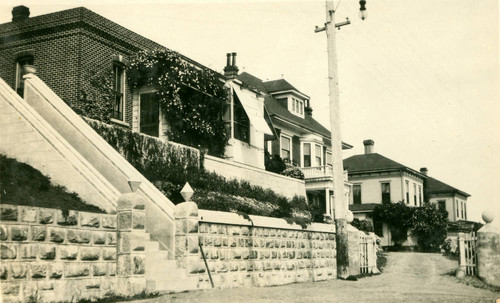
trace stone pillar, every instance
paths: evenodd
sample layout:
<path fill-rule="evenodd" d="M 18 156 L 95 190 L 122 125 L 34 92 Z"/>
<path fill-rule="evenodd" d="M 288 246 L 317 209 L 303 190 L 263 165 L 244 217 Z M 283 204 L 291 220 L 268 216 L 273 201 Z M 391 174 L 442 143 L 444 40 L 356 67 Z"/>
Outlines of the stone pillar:
<path fill-rule="evenodd" d="M 347 250 L 346 254 L 348 265 L 348 269 L 347 276 L 354 276 L 360 274 L 360 234 L 359 236 L 360 231 L 355 228 L 351 225 L 348 225 L 347 232 Z M 341 276 L 339 278 L 347 278 Z M 338 259 L 338 254 L 337 257 Z"/>
<path fill-rule="evenodd" d="M 198 230 L 199 225 L 198 220 L 198 208 L 195 202 L 184 202 L 177 205 L 175 211 L 176 232 L 175 235 L 175 256 L 178 266 L 187 270 L 191 274 L 201 273 L 205 272 L 205 267 L 201 256 L 199 247 Z"/>
<path fill-rule="evenodd" d="M 138 193 L 127 193 L 121 195 L 118 201 L 117 208 L 117 235 L 118 239 L 117 252 L 117 275 L 120 279 L 120 293 L 141 293 L 141 288 L 145 290 L 145 245 L 148 235 L 145 231 L 145 199 Z"/>
<path fill-rule="evenodd" d="M 477 244 L 478 274 L 486 283 L 496 286 L 500 286 L 500 228 L 491 224 L 493 220 L 493 215 L 483 211 L 482 217 L 486 223 L 477 233 Z"/>

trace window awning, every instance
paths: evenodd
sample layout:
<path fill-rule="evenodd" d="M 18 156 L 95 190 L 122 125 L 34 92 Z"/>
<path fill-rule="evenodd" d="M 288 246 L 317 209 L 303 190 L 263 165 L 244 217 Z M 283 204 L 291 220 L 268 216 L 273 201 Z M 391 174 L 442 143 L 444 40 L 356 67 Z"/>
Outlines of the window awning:
<path fill-rule="evenodd" d="M 273 132 L 272 132 L 264 118 L 264 113 L 263 104 L 255 97 L 255 93 L 247 90 L 241 90 L 241 88 L 233 84 L 231 85 L 235 92 L 242 105 L 250 120 L 250 124 L 258 131 L 269 135 L 273 135 Z"/>

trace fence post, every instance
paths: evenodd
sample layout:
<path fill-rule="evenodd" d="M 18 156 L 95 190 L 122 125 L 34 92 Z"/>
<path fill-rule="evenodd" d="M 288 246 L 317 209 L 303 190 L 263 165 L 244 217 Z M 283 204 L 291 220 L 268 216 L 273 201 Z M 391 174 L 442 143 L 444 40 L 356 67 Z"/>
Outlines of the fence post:
<path fill-rule="evenodd" d="M 459 233 L 458 236 L 459 256 L 459 266 L 456 272 L 456 276 L 458 277 L 462 277 L 465 275 L 466 265 L 465 246 L 465 233 Z"/>

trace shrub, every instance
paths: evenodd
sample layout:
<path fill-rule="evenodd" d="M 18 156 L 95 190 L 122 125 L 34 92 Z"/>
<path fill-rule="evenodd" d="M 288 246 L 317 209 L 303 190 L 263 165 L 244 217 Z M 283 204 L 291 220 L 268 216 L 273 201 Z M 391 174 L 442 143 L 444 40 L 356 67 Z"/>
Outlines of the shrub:
<path fill-rule="evenodd" d="M 372 222 L 368 220 L 361 220 L 357 218 L 354 218 L 351 224 L 353 226 L 357 228 L 358 230 L 366 232 L 372 232 L 374 231 L 374 227 Z"/>
<path fill-rule="evenodd" d="M 458 237 L 454 236 L 450 236 L 445 239 L 443 244 L 442 245 L 443 250 L 447 253 L 451 254 L 455 256 L 459 255 L 458 244 Z"/>
<path fill-rule="evenodd" d="M 437 208 L 436 204 L 425 203 L 422 207 L 414 208 L 411 220 L 412 234 L 417 236 L 419 247 L 425 251 L 436 251 L 446 238 L 447 230 L 448 216 L 446 211 L 440 210 Z"/>
<path fill-rule="evenodd" d="M 411 228 L 412 224 L 411 217 L 412 219 L 412 209 L 408 207 L 402 202 L 395 203 L 389 202 L 384 202 L 380 205 L 377 205 L 374 210 L 372 214 L 374 221 L 379 222 L 384 222 L 388 224 L 391 232 L 392 239 L 396 244 L 397 247 L 402 244 L 407 238 L 409 228 Z"/>
<path fill-rule="evenodd" d="M 305 178 L 303 173 L 299 168 L 295 167 L 291 168 L 288 168 L 281 172 L 282 175 L 295 178 L 297 179 L 304 180 L 304 178 Z"/>
<path fill-rule="evenodd" d="M 270 155 L 266 150 L 265 155 L 265 169 L 268 171 L 276 173 L 280 173 L 286 169 L 286 165 L 279 155 Z"/>

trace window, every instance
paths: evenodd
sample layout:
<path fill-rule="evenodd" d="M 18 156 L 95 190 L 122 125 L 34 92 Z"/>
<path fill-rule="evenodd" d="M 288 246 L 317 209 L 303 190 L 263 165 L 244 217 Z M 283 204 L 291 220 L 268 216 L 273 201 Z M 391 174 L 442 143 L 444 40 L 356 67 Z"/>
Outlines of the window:
<path fill-rule="evenodd" d="M 303 146 L 303 166 L 306 167 L 311 167 L 311 144 L 309 143 L 304 143 Z"/>
<path fill-rule="evenodd" d="M 292 109 L 295 113 L 296 109 L 296 103 L 294 99 L 292 101 Z"/>
<path fill-rule="evenodd" d="M 464 219 L 467 220 L 467 212 L 466 203 L 465 201 L 463 205 L 464 207 Z"/>
<path fill-rule="evenodd" d="M 290 146 L 291 141 L 289 137 L 281 136 L 281 158 L 285 160 L 290 161 L 291 157 Z"/>
<path fill-rule="evenodd" d="M 389 202 L 391 201 L 390 190 L 390 183 L 388 182 L 383 182 L 385 183 L 381 183 L 382 201 L 383 202 Z"/>
<path fill-rule="evenodd" d="M 159 135 L 159 104 L 158 99 L 155 93 L 140 94 L 140 132 L 148 135 L 158 137 Z"/>
<path fill-rule="evenodd" d="M 406 202 L 408 205 L 410 200 L 409 195 L 409 181 L 404 182 L 406 183 Z"/>
<path fill-rule="evenodd" d="M 419 205 L 422 206 L 422 188 L 423 187 L 419 186 Z"/>
<path fill-rule="evenodd" d="M 353 204 L 361 204 L 361 185 L 359 184 L 355 185 L 353 185 Z"/>
<path fill-rule="evenodd" d="M 25 56 L 18 58 L 16 61 L 16 91 L 22 98 L 24 94 L 24 81 L 23 77 L 26 73 L 25 66 L 28 65 L 33 65 L 33 56 Z"/>
<path fill-rule="evenodd" d="M 322 147 L 319 145 L 315 145 L 315 163 L 316 167 L 318 167 L 322 166 Z"/>
<path fill-rule="evenodd" d="M 291 111 L 299 115 L 303 115 L 304 111 L 304 102 L 295 98 L 292 97 L 291 100 L 292 105 L 291 107 Z"/>
<path fill-rule="evenodd" d="M 446 201 L 444 200 L 439 200 L 438 203 L 438 209 L 444 211 L 446 210 Z"/>
<path fill-rule="evenodd" d="M 250 141 L 250 122 L 249 118 L 236 94 L 233 93 L 233 110 L 234 118 L 233 122 L 234 130 L 234 138 L 244 142 L 249 143 Z"/>
<path fill-rule="evenodd" d="M 417 187 L 415 183 L 413 185 L 415 186 L 413 186 L 414 188 L 414 193 L 413 191 L 414 195 L 414 200 L 413 198 L 415 207 L 417 204 Z"/>
<path fill-rule="evenodd" d="M 118 120 L 123 121 L 124 95 L 124 88 L 125 90 L 124 82 L 125 80 L 124 75 L 124 71 L 123 66 L 116 64 L 113 67 L 113 74 L 114 78 L 113 83 L 113 89 L 115 96 L 114 104 L 113 109 L 113 118 Z"/>
<path fill-rule="evenodd" d="M 327 152 L 326 155 L 326 164 L 331 167 L 333 166 L 332 161 L 332 154 L 331 152 Z"/>
<path fill-rule="evenodd" d="M 459 205 L 458 200 L 455 200 L 456 212 L 456 217 L 459 218 Z"/>
<path fill-rule="evenodd" d="M 464 213 L 464 205 L 463 201 L 460 201 L 461 207 L 461 217 L 464 218 L 465 218 Z"/>
<path fill-rule="evenodd" d="M 303 112 L 303 102 L 301 101 L 299 102 L 300 106 L 300 113 L 302 116 Z"/>

